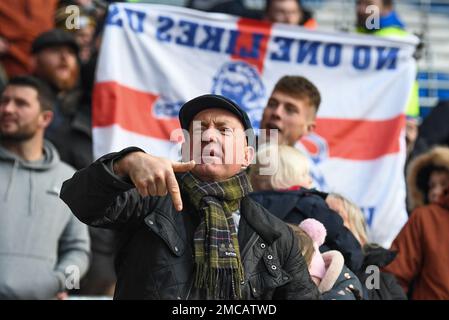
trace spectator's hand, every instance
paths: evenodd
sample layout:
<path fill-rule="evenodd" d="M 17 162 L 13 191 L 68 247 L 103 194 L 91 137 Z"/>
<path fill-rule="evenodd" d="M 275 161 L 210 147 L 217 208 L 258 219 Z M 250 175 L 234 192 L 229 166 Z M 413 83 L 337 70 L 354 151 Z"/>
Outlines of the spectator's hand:
<path fill-rule="evenodd" d="M 61 292 L 57 293 L 56 298 L 58 300 L 66 300 L 68 297 L 68 293 L 64 291 L 65 292 Z"/>
<path fill-rule="evenodd" d="M 114 172 L 121 176 L 128 176 L 134 184 L 140 195 L 144 196 L 164 196 L 169 192 L 173 201 L 176 210 L 182 211 L 182 201 L 179 186 L 175 177 L 175 172 L 186 172 L 192 170 L 195 165 L 194 160 L 186 163 L 173 162 L 165 158 L 156 157 L 142 152 L 133 152 L 114 163 Z"/>
<path fill-rule="evenodd" d="M 5 39 L 1 37 L 0 38 L 0 55 L 6 54 L 7 53 L 9 49 L 9 45 L 6 39 Z"/>

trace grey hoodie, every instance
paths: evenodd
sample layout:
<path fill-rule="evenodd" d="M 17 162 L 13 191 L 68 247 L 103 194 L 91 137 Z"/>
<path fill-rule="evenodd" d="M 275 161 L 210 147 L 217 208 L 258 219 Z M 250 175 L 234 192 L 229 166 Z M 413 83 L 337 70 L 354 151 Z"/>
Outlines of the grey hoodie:
<path fill-rule="evenodd" d="M 58 292 L 66 290 L 66 283 L 73 284 L 78 272 L 80 277 L 86 272 L 89 264 L 90 244 L 87 227 L 77 220 L 63 201 L 59 197 L 59 191 L 64 180 L 70 178 L 74 172 L 72 168 L 60 161 L 57 151 L 51 143 L 44 141 L 44 159 L 33 162 L 27 162 L 0 146 L 0 299 L 53 299 Z"/>

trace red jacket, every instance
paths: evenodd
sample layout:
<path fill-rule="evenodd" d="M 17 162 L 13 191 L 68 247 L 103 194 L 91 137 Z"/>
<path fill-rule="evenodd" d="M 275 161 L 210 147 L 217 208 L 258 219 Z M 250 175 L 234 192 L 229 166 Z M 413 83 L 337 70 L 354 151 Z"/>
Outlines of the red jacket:
<path fill-rule="evenodd" d="M 9 77 L 29 73 L 31 72 L 30 50 L 33 40 L 40 34 L 53 28 L 54 26 L 54 16 L 58 0 L 15 0 L 13 1 L 0 1 L 0 36 L 8 41 L 9 45 L 9 49 L 8 53 L 0 57 L 0 61 Z"/>
<path fill-rule="evenodd" d="M 437 205 L 429 205 L 420 207 L 414 210 L 408 221 L 392 244 L 391 250 L 397 250 L 398 254 L 395 260 L 386 267 L 384 271 L 394 274 L 405 291 L 407 292 L 412 281 L 415 280 L 412 296 L 413 299 L 449 299 L 449 275 L 448 271 L 449 261 L 449 210 Z"/>

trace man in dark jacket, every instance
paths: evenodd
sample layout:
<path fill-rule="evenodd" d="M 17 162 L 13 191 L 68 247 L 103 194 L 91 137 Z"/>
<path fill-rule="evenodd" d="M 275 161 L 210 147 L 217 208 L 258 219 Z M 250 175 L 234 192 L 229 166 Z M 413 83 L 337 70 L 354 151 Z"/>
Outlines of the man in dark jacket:
<path fill-rule="evenodd" d="M 244 170 L 252 160 L 254 151 L 245 138 L 244 130 L 252 132 L 251 124 L 246 113 L 230 100 L 218 95 L 205 95 L 189 101 L 181 108 L 179 116 L 186 140 L 183 150 L 183 157 L 192 161 L 184 163 L 172 162 L 167 159 L 149 155 L 137 148 L 130 148 L 104 156 L 85 169 L 79 171 L 62 186 L 61 197 L 80 220 L 89 225 L 120 229 L 121 245 L 116 259 L 117 281 L 115 299 L 317 299 L 319 295 L 317 288 L 312 282 L 292 231 L 286 225 L 248 197 L 251 187 Z"/>
<path fill-rule="evenodd" d="M 60 29 L 54 29 L 42 34 L 33 42 L 32 51 L 35 64 L 34 74 L 49 85 L 56 97 L 55 109 L 55 118 L 46 132 L 46 136 L 57 148 L 62 160 L 79 169 L 89 165 L 92 161 L 91 112 L 91 93 L 93 89 L 95 60 L 81 67 L 79 61 L 79 47 L 73 35 Z"/>
<path fill-rule="evenodd" d="M 54 106 L 54 119 L 46 131 L 46 138 L 55 136 L 55 130 L 61 127 L 67 125 L 66 121 L 71 120 L 79 108 L 82 95 L 82 91 L 79 86 L 79 78 L 80 68 L 78 58 L 79 48 L 74 37 L 70 34 L 59 29 L 54 29 L 43 33 L 36 38 L 32 45 L 31 51 L 34 68 L 33 73 L 36 77 L 43 81 L 50 86 L 56 97 L 56 102 Z"/>
<path fill-rule="evenodd" d="M 252 193 L 250 196 L 277 217 L 285 222 L 297 225 L 307 218 L 313 218 L 319 221 L 325 226 L 327 233 L 325 243 L 320 247 L 321 251 L 336 250 L 340 251 L 343 255 L 345 259 L 345 263 L 353 272 L 358 272 L 362 265 L 363 259 L 363 254 L 359 243 L 350 231 L 344 226 L 341 217 L 330 209 L 325 200 L 327 194 L 319 191 L 302 188 L 300 190 L 290 191 L 263 191 Z"/>

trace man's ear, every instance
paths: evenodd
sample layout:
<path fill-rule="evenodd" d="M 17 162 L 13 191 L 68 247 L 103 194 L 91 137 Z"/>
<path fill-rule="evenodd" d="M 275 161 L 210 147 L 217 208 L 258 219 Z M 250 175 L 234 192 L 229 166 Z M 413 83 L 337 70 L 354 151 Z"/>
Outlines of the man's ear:
<path fill-rule="evenodd" d="M 242 165 L 242 167 L 246 168 L 253 162 L 255 155 L 255 149 L 251 146 L 246 146 L 245 149 L 244 162 Z"/>
<path fill-rule="evenodd" d="M 48 127 L 53 119 L 54 115 L 53 111 L 47 110 L 41 112 L 42 120 L 42 126 L 44 129 Z"/>
<path fill-rule="evenodd" d="M 317 121 L 314 120 L 310 121 L 307 125 L 307 134 L 309 134 L 315 131 L 316 127 L 316 122 Z"/>

